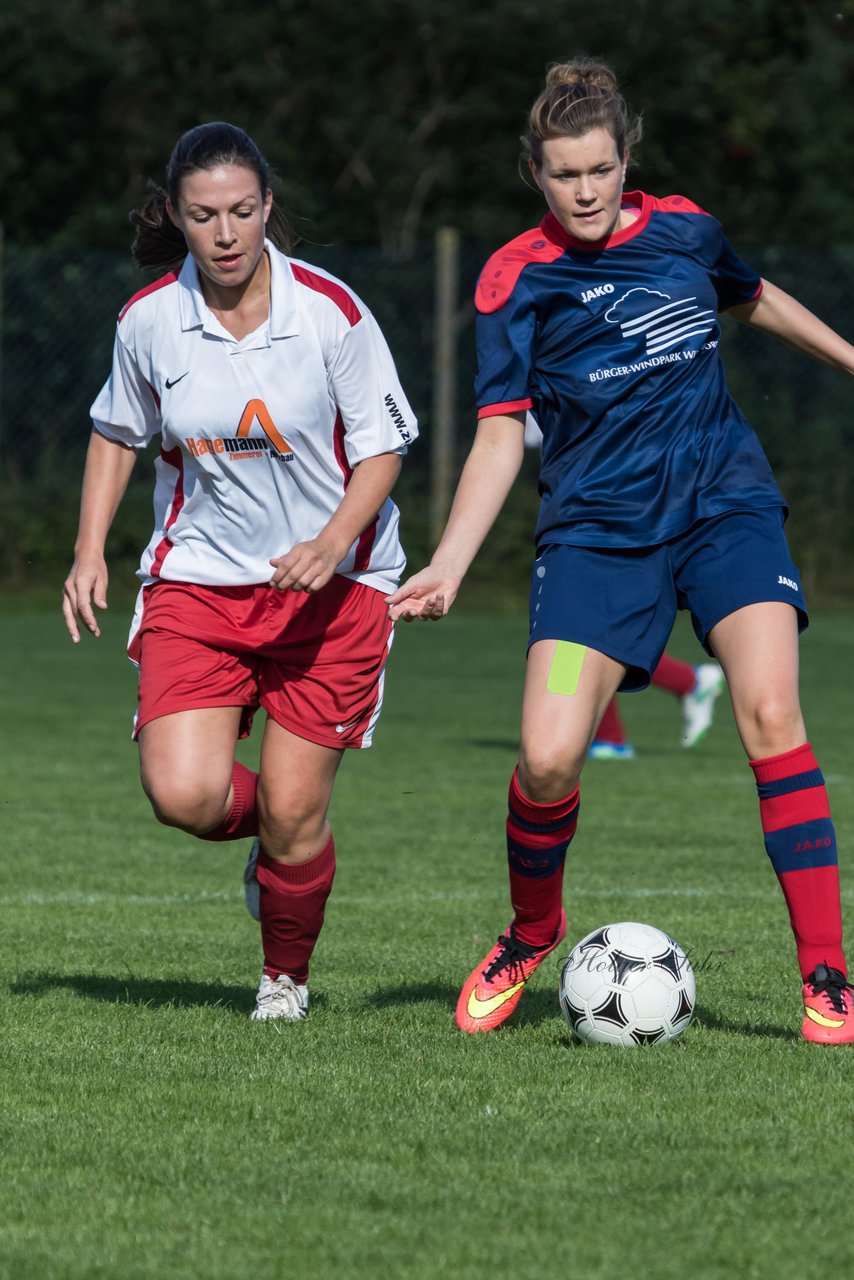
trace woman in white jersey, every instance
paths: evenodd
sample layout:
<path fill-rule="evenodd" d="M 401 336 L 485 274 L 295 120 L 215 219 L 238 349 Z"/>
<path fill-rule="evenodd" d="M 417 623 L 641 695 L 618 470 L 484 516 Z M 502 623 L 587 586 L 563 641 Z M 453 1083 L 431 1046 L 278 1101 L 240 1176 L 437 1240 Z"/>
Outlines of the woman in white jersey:
<path fill-rule="evenodd" d="M 854 1042 L 854 1008 L 843 949 L 836 843 L 821 772 L 807 740 L 798 697 L 798 629 L 807 623 L 801 586 L 782 533 L 786 507 L 757 439 L 728 392 L 718 353 L 722 309 L 848 374 L 854 371 L 854 347 L 737 258 L 715 219 L 684 197 L 623 191 L 630 148 L 640 135 L 608 67 L 587 60 L 553 67 L 530 113 L 525 141 L 527 165 L 549 208 L 542 222 L 491 257 L 477 285 L 479 430 L 462 476 L 446 530 L 429 566 L 391 595 L 392 616 L 438 618 L 446 612 L 521 466 L 525 415 L 532 411 L 543 433 L 538 555 L 532 580 L 529 642 L 519 762 L 510 783 L 507 847 L 513 916 L 509 927 L 464 984 L 457 1008 L 457 1024 L 468 1032 L 489 1031 L 510 1016 L 530 976 L 563 936 L 562 867 L 578 821 L 579 776 L 600 717 L 617 688 L 644 688 L 662 653 L 678 608 L 690 608 L 697 636 L 725 672 L 739 732 L 756 782 L 765 846 L 786 898 L 801 977 L 804 1038 L 825 1043 Z"/>
<path fill-rule="evenodd" d="M 140 673 L 137 725 L 142 783 L 159 820 L 210 841 L 256 836 L 246 874 L 247 906 L 260 919 L 264 962 L 253 1018 L 303 1019 L 308 1007 L 307 973 L 334 875 L 335 851 L 327 811 L 343 747 L 368 747 L 382 701 L 383 673 L 392 630 L 382 598 L 394 589 L 405 562 L 398 536 L 398 512 L 389 497 L 416 426 L 382 334 L 365 305 L 340 280 L 288 256 L 290 231 L 272 199 L 270 168 L 250 137 L 235 126 L 217 121 L 182 135 L 167 166 L 165 190 L 154 187 L 144 209 L 132 215 L 137 231 L 133 252 L 140 267 L 173 268 L 130 300 L 119 317 L 110 377 L 94 403 L 74 562 L 64 586 L 63 613 L 72 641 L 79 642 L 81 628 L 100 634 L 94 608 L 106 608 L 105 539 L 140 449 L 159 433 L 154 531 L 138 570 L 142 585 L 128 649 Z M 258 775 L 234 761 L 235 746 L 260 705 L 267 712 Z"/>

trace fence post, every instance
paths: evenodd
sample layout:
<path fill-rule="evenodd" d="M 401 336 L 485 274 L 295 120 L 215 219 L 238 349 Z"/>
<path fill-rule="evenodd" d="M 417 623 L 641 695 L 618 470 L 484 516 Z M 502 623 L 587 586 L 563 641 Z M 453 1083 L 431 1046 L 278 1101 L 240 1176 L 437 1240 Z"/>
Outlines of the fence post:
<path fill-rule="evenodd" d="M 4 438 L 3 423 L 3 345 L 4 334 L 3 311 L 4 271 L 5 263 L 4 257 L 5 239 L 5 231 L 2 223 L 0 223 L 0 449 Z"/>
<path fill-rule="evenodd" d="M 454 477 L 456 418 L 457 299 L 459 272 L 459 233 L 456 228 L 444 227 L 437 230 L 435 237 L 433 395 L 432 399 L 430 528 L 432 548 L 438 543 L 445 525 L 450 506 Z"/>

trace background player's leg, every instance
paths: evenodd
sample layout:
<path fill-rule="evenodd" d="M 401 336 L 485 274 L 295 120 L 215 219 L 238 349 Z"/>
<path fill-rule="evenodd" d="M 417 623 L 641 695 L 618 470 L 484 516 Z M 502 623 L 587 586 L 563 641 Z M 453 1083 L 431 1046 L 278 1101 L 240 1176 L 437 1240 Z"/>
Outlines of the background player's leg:
<path fill-rule="evenodd" d="M 625 744 L 625 731 L 622 719 L 619 713 L 616 695 L 608 704 L 602 717 L 596 732 L 596 739 L 617 745 Z"/>
<path fill-rule="evenodd" d="M 688 748 L 697 744 L 705 735 L 713 720 L 716 701 L 722 690 L 724 683 L 723 673 L 717 663 L 705 663 L 694 666 L 664 653 L 651 676 L 651 684 L 679 698 L 683 714 L 683 727 L 682 746 Z"/>
<path fill-rule="evenodd" d="M 779 601 L 748 605 L 725 618 L 710 632 L 709 641 L 726 674 L 738 729 L 756 779 L 765 844 L 787 901 L 802 975 L 807 978 L 820 962 L 846 974 L 843 948 L 836 841 L 823 778 L 807 738 L 799 704 L 797 615 L 793 607 Z"/>
<path fill-rule="evenodd" d="M 626 739 L 624 725 L 618 709 L 618 699 L 615 695 L 609 702 L 604 712 L 589 751 L 589 758 L 595 760 L 626 760 L 634 758 L 634 749 Z"/>
<path fill-rule="evenodd" d="M 660 659 L 651 676 L 651 684 L 680 698 L 691 692 L 696 687 L 696 672 L 694 667 L 665 653 Z"/>

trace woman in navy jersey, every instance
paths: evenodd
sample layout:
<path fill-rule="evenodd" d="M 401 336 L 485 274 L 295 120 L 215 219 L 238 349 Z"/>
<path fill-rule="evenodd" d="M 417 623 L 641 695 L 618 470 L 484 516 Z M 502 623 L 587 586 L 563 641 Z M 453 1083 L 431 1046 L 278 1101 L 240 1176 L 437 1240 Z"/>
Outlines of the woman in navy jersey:
<path fill-rule="evenodd" d="M 100 634 L 94 609 L 106 608 L 105 539 L 139 451 L 159 434 L 154 530 L 138 571 L 142 585 L 128 649 L 141 674 L 136 725 L 143 785 L 159 820 L 210 841 L 255 837 L 244 879 L 249 912 L 260 919 L 264 962 L 253 1018 L 301 1020 L 307 1014 L 309 961 L 319 933 L 336 866 L 327 810 L 344 747 L 368 747 L 380 709 L 391 626 L 384 598 L 396 586 L 405 562 L 398 537 L 398 513 L 389 496 L 416 426 L 377 323 L 355 294 L 327 273 L 291 258 L 288 225 L 273 203 L 269 166 L 250 137 L 233 125 L 217 122 L 192 129 L 178 140 L 167 168 L 165 191 L 155 187 L 144 209 L 131 215 L 137 230 L 133 251 L 139 266 L 167 271 L 128 302 L 117 323 L 112 372 L 94 405 L 74 563 L 64 586 L 63 613 L 72 640 L 79 643 L 81 627 Z M 260 705 L 267 713 L 258 775 L 235 761 L 235 745 Z"/>
<path fill-rule="evenodd" d="M 608 67 L 585 60 L 553 67 L 531 111 L 524 141 L 527 163 L 549 209 L 541 224 L 498 251 L 484 267 L 476 293 L 479 425 L 446 528 L 430 565 L 389 596 L 392 618 L 438 619 L 445 614 L 521 467 L 525 415 L 531 410 L 544 434 L 519 761 L 510 783 L 507 839 L 513 921 L 462 988 L 456 1022 L 468 1033 L 492 1029 L 512 1013 L 532 972 L 565 935 L 562 887 L 564 859 L 577 824 L 580 773 L 602 714 L 616 690 L 644 688 L 663 651 L 678 608 L 689 608 L 697 636 L 725 672 L 740 736 L 756 780 L 766 848 L 785 895 L 796 944 L 804 1004 L 803 1036 L 832 1044 L 854 1040 L 854 1010 L 843 951 L 836 844 L 823 779 L 807 739 L 798 694 L 798 632 L 807 624 L 801 584 L 782 531 L 786 508 L 757 438 L 729 394 L 718 352 L 721 310 L 845 372 L 854 372 L 854 347 L 737 258 L 716 220 L 682 195 L 663 198 L 623 190 L 630 150 L 641 134 Z"/>

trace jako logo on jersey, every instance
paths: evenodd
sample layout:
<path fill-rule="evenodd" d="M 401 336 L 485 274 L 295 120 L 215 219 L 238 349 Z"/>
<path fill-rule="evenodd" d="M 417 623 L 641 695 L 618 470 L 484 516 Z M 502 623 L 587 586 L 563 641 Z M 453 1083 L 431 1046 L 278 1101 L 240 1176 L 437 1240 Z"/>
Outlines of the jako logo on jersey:
<path fill-rule="evenodd" d="M 608 283 L 603 285 L 594 287 L 583 291 L 581 295 L 582 302 L 587 303 L 597 298 L 615 293 L 614 292 L 614 284 Z"/>
<path fill-rule="evenodd" d="M 230 461 L 242 461 L 254 457 L 269 456 L 283 463 L 294 461 L 294 454 L 291 447 L 276 427 L 263 401 L 258 398 L 248 402 L 243 412 L 234 438 L 185 438 L 188 449 L 193 456 L 200 457 L 206 453 L 228 454 Z M 250 432 L 256 420 L 264 432 L 264 436 L 251 436 Z"/>
<path fill-rule="evenodd" d="M 784 585 L 797 592 L 799 591 L 798 585 L 794 580 L 782 575 L 778 575 L 777 581 L 778 585 Z"/>
<path fill-rule="evenodd" d="M 391 417 L 404 443 L 409 443 L 411 440 L 411 435 L 406 426 L 405 420 L 396 403 L 389 393 L 384 396 L 384 402 L 389 411 Z"/>

